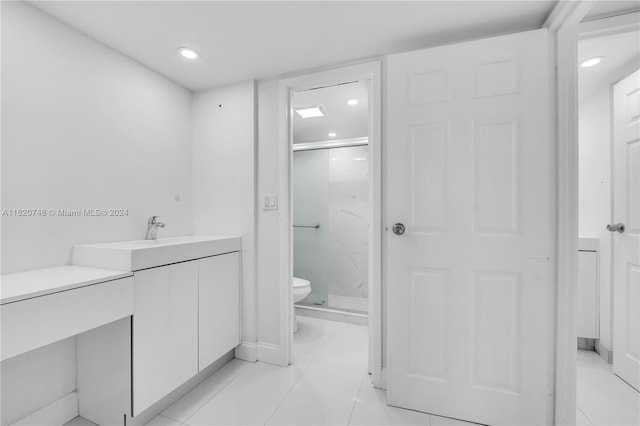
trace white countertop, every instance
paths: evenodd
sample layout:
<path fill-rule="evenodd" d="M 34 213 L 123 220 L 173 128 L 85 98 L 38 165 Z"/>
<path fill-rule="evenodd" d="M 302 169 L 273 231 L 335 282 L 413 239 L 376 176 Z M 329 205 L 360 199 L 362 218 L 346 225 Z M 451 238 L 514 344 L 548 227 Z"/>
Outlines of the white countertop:
<path fill-rule="evenodd" d="M 241 250 L 241 236 L 215 236 L 189 235 L 187 236 L 166 237 L 155 240 L 140 240 L 90 244 L 74 245 L 72 259 L 73 265 L 80 265 L 126 271 L 134 271 L 212 256 Z"/>
<path fill-rule="evenodd" d="M 132 272 L 72 265 L 7 274 L 0 277 L 0 304 L 4 304 L 67 290 L 122 278 L 132 276 Z"/>

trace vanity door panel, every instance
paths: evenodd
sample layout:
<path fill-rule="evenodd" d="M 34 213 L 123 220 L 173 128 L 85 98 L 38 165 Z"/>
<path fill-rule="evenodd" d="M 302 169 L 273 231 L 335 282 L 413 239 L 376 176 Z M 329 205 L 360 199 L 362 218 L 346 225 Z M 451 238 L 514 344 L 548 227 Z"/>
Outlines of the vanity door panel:
<path fill-rule="evenodd" d="M 201 371 L 226 353 L 240 344 L 240 258 L 239 251 L 210 257 L 198 260 L 199 264 L 199 370 Z"/>
<path fill-rule="evenodd" d="M 133 321 L 133 415 L 136 416 L 198 373 L 198 261 L 189 261 L 135 272 L 135 307 Z"/>

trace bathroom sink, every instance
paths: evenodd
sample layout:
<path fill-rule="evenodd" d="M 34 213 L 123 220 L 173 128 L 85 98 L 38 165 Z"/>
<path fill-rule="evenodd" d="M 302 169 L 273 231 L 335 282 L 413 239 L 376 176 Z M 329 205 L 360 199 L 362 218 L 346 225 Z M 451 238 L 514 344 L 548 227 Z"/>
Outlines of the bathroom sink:
<path fill-rule="evenodd" d="M 209 236 L 179 236 L 175 237 L 160 238 L 156 240 L 139 240 L 92 244 L 74 245 L 73 250 L 73 264 L 128 271 L 133 271 L 216 255 L 241 250 L 241 237 L 225 236 L 221 237 Z"/>

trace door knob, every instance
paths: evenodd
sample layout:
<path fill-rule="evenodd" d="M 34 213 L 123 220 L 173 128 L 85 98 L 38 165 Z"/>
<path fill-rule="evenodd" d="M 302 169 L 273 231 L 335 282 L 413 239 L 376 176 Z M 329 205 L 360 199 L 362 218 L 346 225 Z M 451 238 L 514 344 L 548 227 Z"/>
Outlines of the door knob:
<path fill-rule="evenodd" d="M 397 223 L 392 226 L 392 232 L 396 235 L 403 235 L 405 232 L 405 226 L 401 223 Z"/>
<path fill-rule="evenodd" d="M 608 224 L 607 226 L 607 230 L 611 232 L 616 232 L 623 233 L 625 230 L 625 226 L 623 223 L 620 223 L 616 224 Z"/>

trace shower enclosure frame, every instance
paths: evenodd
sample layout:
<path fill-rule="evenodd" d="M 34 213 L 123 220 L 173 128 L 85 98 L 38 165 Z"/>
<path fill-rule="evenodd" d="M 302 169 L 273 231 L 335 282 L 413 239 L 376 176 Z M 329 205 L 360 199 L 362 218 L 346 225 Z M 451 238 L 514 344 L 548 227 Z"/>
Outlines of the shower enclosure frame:
<path fill-rule="evenodd" d="M 386 388 L 386 381 L 383 372 L 383 330 L 382 305 L 383 301 L 382 278 L 382 127 L 382 60 L 376 60 L 282 79 L 279 86 L 280 102 L 279 133 L 286 136 L 280 145 L 279 157 L 283 163 L 280 178 L 282 219 L 279 234 L 281 240 L 280 249 L 280 263 L 281 278 L 280 306 L 292 306 L 293 252 L 293 209 L 292 196 L 293 136 L 293 118 L 292 97 L 294 92 L 354 81 L 367 81 L 369 86 L 369 125 L 368 134 L 369 156 L 369 207 L 371 214 L 371 224 L 369 232 L 369 304 L 368 315 L 369 337 L 369 368 L 374 386 L 380 388 Z M 292 361 L 293 321 L 290 309 L 281 309 L 280 328 L 280 339 L 283 365 Z"/>
<path fill-rule="evenodd" d="M 293 146 L 293 152 L 328 150 L 346 148 L 369 146 L 369 138 L 368 137 L 359 137 L 346 139 L 328 140 L 306 143 L 295 143 Z M 299 302 L 294 306 L 305 309 L 309 309 L 321 311 L 333 314 L 340 313 L 352 316 L 352 318 L 364 317 L 366 322 L 368 315 L 368 306 L 366 312 L 355 310 L 346 309 L 342 307 L 332 306 L 329 300 L 331 294 L 329 290 L 330 285 L 327 281 L 327 304 L 316 306 Z M 320 223 L 300 225 L 294 223 L 293 228 L 320 228 Z M 367 186 L 370 190 L 370 176 L 367 176 Z M 296 194 L 292 194 L 292 204 L 296 205 L 293 199 Z M 371 207 L 369 203 L 367 209 L 371 214 Z M 312 293 L 315 290 L 312 284 Z M 324 226 L 329 225 L 328 220 Z M 294 273 L 295 271 L 295 260 L 294 262 Z M 366 167 L 369 171 L 370 167 Z M 332 319 L 329 315 L 328 319 Z M 369 267 L 366 271 L 369 272 Z"/>
<path fill-rule="evenodd" d="M 368 137 L 362 137 L 358 138 L 345 139 L 335 140 L 331 140 L 318 142 L 306 143 L 298 143 L 292 146 L 293 151 L 302 151 L 322 149 L 339 148 L 358 146 L 364 146 L 369 144 Z"/>

